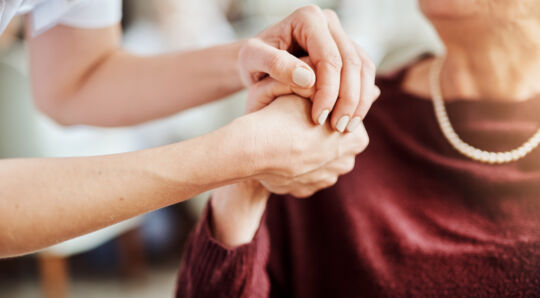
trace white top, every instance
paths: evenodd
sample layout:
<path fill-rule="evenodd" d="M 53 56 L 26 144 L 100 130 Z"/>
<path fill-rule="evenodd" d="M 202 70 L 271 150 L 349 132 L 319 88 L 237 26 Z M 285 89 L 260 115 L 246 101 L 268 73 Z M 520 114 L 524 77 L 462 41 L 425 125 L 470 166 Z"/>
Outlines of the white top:
<path fill-rule="evenodd" d="M 98 28 L 110 26 L 120 22 L 122 15 L 122 0 L 0 0 L 0 34 L 5 28 L 16 14 L 23 14 L 30 13 L 31 17 L 31 31 L 33 35 L 37 35 L 58 24 L 81 28 Z"/>

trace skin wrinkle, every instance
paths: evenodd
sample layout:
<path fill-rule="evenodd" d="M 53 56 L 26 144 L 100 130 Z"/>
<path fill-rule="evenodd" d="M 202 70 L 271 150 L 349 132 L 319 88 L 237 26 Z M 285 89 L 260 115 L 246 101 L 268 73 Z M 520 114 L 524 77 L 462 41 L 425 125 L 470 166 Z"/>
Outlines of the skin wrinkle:
<path fill-rule="evenodd" d="M 436 3 L 431 0 L 421 0 L 420 4 L 424 12 L 435 27 L 447 49 L 446 61 L 441 74 L 443 97 L 447 100 L 458 99 L 475 100 L 522 101 L 530 98 L 540 93 L 540 87 L 537 83 L 540 78 L 540 41 L 537 37 L 540 33 L 540 1 L 523 0 L 514 6 L 514 1 L 493 2 L 486 0 L 472 2 L 454 0 Z M 516 9 L 520 13 L 518 17 L 514 17 Z M 454 19 L 446 19 L 449 14 Z M 443 16 L 440 11 L 446 11 Z M 472 10 L 474 17 L 470 16 Z"/>

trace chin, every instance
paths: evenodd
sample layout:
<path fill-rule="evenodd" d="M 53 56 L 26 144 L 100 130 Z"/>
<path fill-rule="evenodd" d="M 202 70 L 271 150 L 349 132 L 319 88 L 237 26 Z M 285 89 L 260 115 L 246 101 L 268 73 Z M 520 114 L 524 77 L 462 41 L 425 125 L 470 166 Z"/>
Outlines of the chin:
<path fill-rule="evenodd" d="M 421 10 L 426 16 L 431 17 L 456 18 L 460 18 L 476 16 L 481 12 L 481 3 L 489 2 L 489 0 L 418 0 L 418 3 Z"/>
<path fill-rule="evenodd" d="M 459 18 L 482 17 L 508 18 L 523 17 L 531 17 L 540 18 L 540 1 L 536 0 L 418 0 L 419 7 L 428 18 Z"/>

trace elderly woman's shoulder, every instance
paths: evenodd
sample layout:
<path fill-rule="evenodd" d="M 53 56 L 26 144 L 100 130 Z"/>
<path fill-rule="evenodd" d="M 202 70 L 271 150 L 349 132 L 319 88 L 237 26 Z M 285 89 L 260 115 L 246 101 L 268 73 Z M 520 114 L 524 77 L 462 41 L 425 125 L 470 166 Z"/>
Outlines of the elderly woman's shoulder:
<path fill-rule="evenodd" d="M 398 69 L 378 75 L 376 83 L 381 90 L 381 96 L 374 104 L 368 115 L 368 122 L 388 122 L 391 118 L 391 122 L 400 121 L 416 121 L 419 115 L 430 114 L 433 110 L 430 93 L 429 82 L 429 78 L 430 66 L 434 59 L 429 57 L 416 61 Z"/>
<path fill-rule="evenodd" d="M 435 58 L 423 58 L 425 59 L 417 60 L 402 67 L 382 73 L 378 75 L 377 83 L 383 93 L 393 91 L 411 95 L 423 99 L 430 100 L 429 74 L 431 65 Z"/>

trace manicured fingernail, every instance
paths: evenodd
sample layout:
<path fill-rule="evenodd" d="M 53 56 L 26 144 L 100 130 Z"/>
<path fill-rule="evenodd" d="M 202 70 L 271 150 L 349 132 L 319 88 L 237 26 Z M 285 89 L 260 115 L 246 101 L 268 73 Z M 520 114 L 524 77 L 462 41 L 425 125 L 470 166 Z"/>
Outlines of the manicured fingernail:
<path fill-rule="evenodd" d="M 327 109 L 326 109 L 322 111 L 318 119 L 318 123 L 319 125 L 323 125 L 327 119 L 329 114 L 329 110 Z"/>
<path fill-rule="evenodd" d="M 349 123 L 348 127 L 347 125 L 347 130 L 350 132 L 352 132 L 357 128 L 361 121 L 361 118 L 359 117 L 354 117 Z"/>
<path fill-rule="evenodd" d="M 298 67 L 293 71 L 292 75 L 292 79 L 294 83 L 301 87 L 305 88 L 310 87 L 313 83 L 314 79 L 314 75 L 312 71 L 303 67 Z"/>
<path fill-rule="evenodd" d="M 348 116 L 344 116 L 340 118 L 336 125 L 336 128 L 339 132 L 343 133 L 349 122 L 350 117 Z"/>

